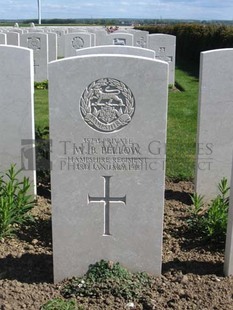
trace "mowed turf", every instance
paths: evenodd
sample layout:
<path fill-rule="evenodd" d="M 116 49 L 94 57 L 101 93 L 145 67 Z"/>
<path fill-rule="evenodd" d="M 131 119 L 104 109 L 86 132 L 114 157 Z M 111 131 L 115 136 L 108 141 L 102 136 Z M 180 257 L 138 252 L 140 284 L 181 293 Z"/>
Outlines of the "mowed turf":
<path fill-rule="evenodd" d="M 169 93 L 168 117 L 167 140 L 167 152 L 166 171 L 166 175 L 168 178 L 180 180 L 193 180 L 195 171 L 195 161 L 197 118 L 198 96 L 199 83 L 197 78 L 188 74 L 178 68 L 176 71 L 176 80 L 182 91 L 176 91 L 170 90 Z"/>

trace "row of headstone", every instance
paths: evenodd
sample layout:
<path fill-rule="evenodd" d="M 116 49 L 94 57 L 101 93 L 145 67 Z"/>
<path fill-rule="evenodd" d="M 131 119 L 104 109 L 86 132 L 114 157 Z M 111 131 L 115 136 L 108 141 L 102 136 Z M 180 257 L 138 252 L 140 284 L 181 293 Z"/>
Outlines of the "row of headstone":
<path fill-rule="evenodd" d="M 142 102 L 142 96 L 149 96 L 149 103 L 155 94 L 151 91 L 150 95 L 133 80 L 134 76 L 130 70 L 135 68 L 141 73 L 141 67 L 143 63 L 151 79 L 154 73 L 150 72 L 149 66 L 155 67 L 162 64 L 155 61 L 150 51 L 133 47 L 127 47 L 127 54 L 122 46 L 107 46 L 86 49 L 89 56 L 82 56 L 50 65 L 57 70 L 56 74 L 52 71 L 50 81 L 51 87 L 50 104 L 53 117 L 51 131 L 53 140 L 57 141 L 58 137 L 62 139 L 63 147 L 57 142 L 59 152 L 55 152 L 55 163 L 60 165 L 61 171 L 54 171 L 55 194 L 59 184 L 55 185 L 59 177 L 66 179 L 67 170 L 70 174 L 77 170 L 83 180 L 88 177 L 92 189 L 95 182 L 88 175 L 93 173 L 93 178 L 102 177 L 104 183 L 109 189 L 110 179 L 122 177 L 123 187 L 126 189 L 122 172 L 126 172 L 126 181 L 130 170 L 130 176 L 134 171 L 135 179 L 139 178 L 135 172 L 139 172 L 149 178 L 157 163 L 155 153 L 156 141 L 164 142 L 164 138 L 154 137 L 148 134 L 148 145 L 149 155 L 144 153 L 146 146 L 137 130 L 135 137 L 132 130 L 125 136 L 120 134 L 139 120 L 135 121 L 136 102 Z M 201 57 L 199 111 L 197 152 L 196 191 L 210 200 L 216 195 L 217 185 L 222 178 L 227 177 L 229 181 L 232 162 L 232 136 L 230 123 L 232 100 L 232 74 L 231 61 L 233 49 L 225 49 L 216 51 L 202 52 Z M 8 135 L 2 135 L 1 142 L 1 160 L 2 170 L 11 163 L 21 164 L 19 158 L 24 162 L 29 159 L 28 154 L 34 158 L 32 144 L 34 137 L 32 70 L 35 65 L 31 57 L 40 49 L 42 39 L 35 42 L 28 41 L 33 47 L 33 52 L 22 48 L 1 46 L 1 53 L 2 103 L 4 119 L 1 123 L 3 133 L 6 128 L 11 128 Z M 109 213 L 110 204 L 119 201 L 114 199 L 105 192 L 106 196 L 90 199 L 90 203 L 103 201 Z M 231 237 L 232 233 L 232 219 L 230 211 L 227 245 L 228 261 L 232 255 Z M 69 117 L 75 109 L 75 98 L 80 98 L 80 107 L 76 114 L 77 118 L 71 121 Z M 53 104 L 69 100 L 70 105 L 62 107 L 65 111 L 53 108 Z M 62 86 L 61 95 L 56 89 L 56 84 L 64 85 L 68 87 L 72 96 L 67 99 L 66 87 Z M 104 217 L 104 231 L 110 233 L 109 222 Z M 77 130 L 77 137 L 73 134 L 74 142 L 70 141 L 68 133 Z M 34 183 L 35 191 L 35 172 L 27 172 Z M 70 72 L 74 75 L 77 71 L 86 73 L 75 78 Z M 74 184 L 78 184 L 79 176 L 74 173 Z M 78 91 L 75 82 L 84 90 L 82 94 Z M 72 143 L 70 151 L 76 157 L 70 155 L 67 148 Z M 140 77 L 145 74 L 135 77 L 141 84 Z M 85 190 L 80 188 L 80 198 Z M 146 113 L 141 111 L 142 107 L 137 107 L 141 114 Z M 167 116 L 158 114 L 163 120 Z M 61 151 L 60 161 L 56 158 Z M 161 82 L 158 87 L 165 89 Z M 69 124 L 77 124 L 70 129 Z M 63 136 L 56 126 L 60 126 Z M 150 104 L 146 109 L 153 110 Z M 119 202 L 126 204 L 123 198 Z M 63 124 L 69 129 L 64 128 L 59 124 Z M 12 93 L 12 83 L 15 89 Z M 95 80 L 93 71 L 97 75 Z M 31 122 L 24 122 L 28 118 Z M 56 119 L 61 120 L 56 124 Z M 20 141 L 23 136 L 25 141 Z M 105 69 L 101 70 L 101 64 Z M 68 219 L 68 213 L 64 217 Z M 121 182 L 119 178 L 117 184 Z M 64 226 L 61 231 L 65 230 Z M 56 216 L 54 222 L 56 224 Z"/>
<path fill-rule="evenodd" d="M 21 45 L 30 49 L 33 50 L 33 58 L 34 74 L 34 78 L 36 82 L 38 82 L 43 81 L 48 79 L 48 60 L 49 62 L 48 55 L 49 57 L 48 50 L 48 36 L 47 34 L 39 33 L 28 33 L 26 34 L 22 34 L 21 37 Z M 55 50 L 55 45 L 54 48 Z"/>
<path fill-rule="evenodd" d="M 5 34 L 0 33 L 0 40 L 1 44 L 6 44 L 10 46 L 19 46 L 28 48 L 33 51 L 34 75 L 34 79 L 37 83 L 48 79 L 48 62 L 50 61 L 57 60 L 57 38 L 56 34 L 51 33 L 47 34 L 43 33 L 25 33 L 21 34 L 14 32 L 10 32 Z"/>
<path fill-rule="evenodd" d="M 86 48 L 86 54 L 50 63 L 49 72 L 50 137 L 53 141 L 52 166 L 53 239 L 54 251 L 54 271 L 55 281 L 59 281 L 67 277 L 85 273 L 89 264 L 101 259 L 119 261 L 132 270 L 145 271 L 158 275 L 161 271 L 161 264 L 165 152 L 161 147 L 166 141 L 168 64 L 155 59 L 150 51 L 135 47 L 111 46 Z M 231 84 L 232 78 L 231 62 L 233 49 L 225 49 L 201 53 L 198 135 L 197 148 L 196 191 L 209 199 L 213 198 L 219 181 L 224 177 L 230 178 L 232 164 L 233 136 L 230 129 L 232 90 Z M 36 192 L 36 182 L 35 169 L 27 169 L 35 160 L 34 148 L 33 85 L 33 55 L 39 50 L 44 36 L 39 41 L 31 42 L 34 51 L 25 48 L 5 46 L 0 46 L 2 108 L 1 131 L 8 134 L 1 135 L 0 144 L 1 170 L 5 170 L 12 163 L 23 166 L 25 174 L 30 177 Z M 233 275 L 233 191 L 231 195 L 226 246 L 225 273 Z M 124 48 L 129 49 L 130 56 L 126 54 Z M 143 129 L 138 125 L 144 123 Z"/>
<path fill-rule="evenodd" d="M 159 275 L 161 266 L 161 226 L 163 205 L 161 191 L 163 187 L 164 175 L 161 169 L 161 153 L 158 159 L 156 151 L 157 143 L 164 142 L 166 111 L 161 101 L 158 106 L 151 97 L 160 92 L 159 98 L 166 102 L 165 87 L 165 78 L 159 82 L 158 76 L 165 76 L 165 66 L 161 63 L 136 56 L 118 55 L 124 52 L 123 47 L 118 47 L 117 55 L 113 56 L 112 46 L 90 48 L 76 53 L 90 56 L 82 56 L 50 65 L 50 81 L 51 85 L 50 96 L 51 132 L 55 147 L 53 154 L 52 192 L 55 211 L 53 216 L 54 268 L 55 282 L 67 277 L 84 274 L 89 264 L 102 258 L 121 262 L 132 270 L 142 270 Z M 196 191 L 204 196 L 209 200 L 216 195 L 217 185 L 223 177 L 231 178 L 233 142 L 233 134 L 230 129 L 232 98 L 232 68 L 231 64 L 233 49 L 226 49 L 201 53 L 199 109 L 197 149 Z M 233 275 L 233 190 L 231 193 L 224 270 L 226 275 Z M 132 68 L 137 72 L 143 72 L 143 76 L 149 76 L 151 81 L 157 81 L 152 87 L 140 88 L 140 75 L 134 79 Z M 153 197 L 148 192 L 147 184 L 155 184 L 155 177 L 159 180 L 154 188 Z M 147 125 L 144 133 L 136 127 L 139 122 Z M 152 245 L 156 241 L 148 237 L 152 232 L 157 241 L 156 250 Z M 153 132 L 154 125 L 162 119 L 162 123 Z M 59 92 L 56 88 L 57 84 L 66 86 Z M 155 197 L 159 197 L 157 206 L 152 204 Z M 82 77 L 75 74 L 78 70 L 85 73 Z M 66 101 L 69 95 L 69 105 L 62 104 Z M 157 74 L 147 66 L 156 68 Z M 157 222 L 150 214 L 156 214 Z M 102 214 L 101 203 L 104 208 L 104 215 Z M 156 105 L 157 115 L 153 112 Z M 80 98 L 78 107 L 76 98 Z M 122 123 L 123 116 L 127 121 Z M 159 88 L 154 88 L 158 82 Z M 143 158 L 148 162 L 143 164 Z M 65 188 L 63 193 L 59 188 Z M 81 258 L 78 263 L 76 257 Z"/>
<path fill-rule="evenodd" d="M 27 47 L 34 49 L 35 73 L 35 81 L 42 81 L 40 78 L 47 79 L 47 70 L 44 69 L 45 64 L 58 58 L 75 56 L 77 51 L 81 49 L 96 46 L 114 45 L 119 46 L 134 46 L 140 48 L 147 48 L 154 51 L 157 59 L 165 61 L 169 63 L 169 84 L 175 85 L 175 58 L 176 40 L 175 36 L 163 34 L 155 34 L 149 35 L 148 31 L 142 31 L 131 29 L 118 31 L 108 34 L 104 29 L 98 28 L 91 28 L 87 29 L 79 28 L 53 28 L 51 27 L 41 28 L 32 27 L 26 30 L 22 30 L 18 28 L 11 29 L 0 35 L 0 44 L 4 44 Z M 49 37 L 46 39 L 42 39 L 43 33 Z M 38 62 L 38 56 L 40 54 L 40 59 Z M 37 48 L 39 44 L 41 48 Z"/>

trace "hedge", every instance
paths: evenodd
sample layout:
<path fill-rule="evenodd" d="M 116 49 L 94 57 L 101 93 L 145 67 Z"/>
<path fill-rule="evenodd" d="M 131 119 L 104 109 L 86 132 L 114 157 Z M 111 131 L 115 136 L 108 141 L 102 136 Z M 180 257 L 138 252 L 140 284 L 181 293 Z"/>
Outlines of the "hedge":
<path fill-rule="evenodd" d="M 151 25 L 146 26 L 134 27 L 137 29 L 149 31 L 150 34 L 157 33 L 162 33 L 174 35 L 176 36 L 176 48 L 177 60 L 195 61 L 195 63 L 199 63 L 200 56 L 200 52 L 214 49 L 225 48 L 233 48 L 233 26 L 220 25 L 212 24 L 207 25 L 197 24 L 179 24 L 171 25 L 167 24 L 167 25 Z"/>

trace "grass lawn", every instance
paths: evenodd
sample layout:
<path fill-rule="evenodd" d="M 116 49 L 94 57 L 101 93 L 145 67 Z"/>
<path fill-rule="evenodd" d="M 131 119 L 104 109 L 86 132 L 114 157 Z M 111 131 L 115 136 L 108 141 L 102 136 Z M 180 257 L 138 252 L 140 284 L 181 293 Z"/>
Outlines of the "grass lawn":
<path fill-rule="evenodd" d="M 169 90 L 168 122 L 167 139 L 167 157 L 166 176 L 171 179 L 176 180 L 192 180 L 194 176 L 195 160 L 195 149 L 197 118 L 198 86 L 198 79 L 195 73 L 187 72 L 182 68 L 176 68 L 176 82 L 179 87 L 183 89 L 180 91 Z M 48 111 L 48 90 L 44 89 L 35 89 L 35 118 L 36 128 L 40 127 L 42 129 L 47 126 L 49 122 Z"/>
<path fill-rule="evenodd" d="M 49 119 L 48 100 L 48 90 L 46 89 L 35 89 L 34 99 L 35 101 L 35 122 L 36 128 L 40 127 L 42 130 L 45 126 L 46 128 L 49 124 Z"/>
<path fill-rule="evenodd" d="M 198 88 L 198 79 L 194 76 L 188 74 L 180 69 L 176 69 L 176 81 L 178 85 L 182 87 L 183 91 L 169 91 L 168 121 L 167 138 L 167 164 L 166 175 L 168 178 L 180 180 L 192 180 L 194 176 L 195 166 L 196 131 L 197 125 Z"/>

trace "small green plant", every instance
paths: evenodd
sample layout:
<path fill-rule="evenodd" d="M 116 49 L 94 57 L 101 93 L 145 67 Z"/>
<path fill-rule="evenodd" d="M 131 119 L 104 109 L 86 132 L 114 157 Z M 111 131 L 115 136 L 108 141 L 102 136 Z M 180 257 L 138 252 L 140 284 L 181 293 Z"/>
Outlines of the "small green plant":
<path fill-rule="evenodd" d="M 48 82 L 46 79 L 45 81 L 39 82 L 34 82 L 34 88 L 37 89 L 48 89 Z"/>
<path fill-rule="evenodd" d="M 44 127 L 36 126 L 35 135 L 36 139 L 44 139 L 48 138 L 49 134 L 49 127 L 47 126 Z"/>
<path fill-rule="evenodd" d="M 24 177 L 22 181 L 19 181 L 18 177 L 20 170 L 16 171 L 15 165 L 11 165 L 8 171 L 4 174 L 0 174 L 0 238 L 10 236 L 15 233 L 19 225 L 23 224 L 27 220 L 33 218 L 27 212 L 32 209 L 34 205 L 32 195 L 28 194 L 30 187 L 30 183 L 28 178 Z"/>
<path fill-rule="evenodd" d="M 80 306 L 78 306 L 75 300 L 65 300 L 58 298 L 56 298 L 49 301 L 40 308 L 42 310 L 83 310 L 84 308 Z"/>
<path fill-rule="evenodd" d="M 227 225 L 227 219 L 229 203 L 229 188 L 227 184 L 227 179 L 223 178 L 218 185 L 219 193 L 215 199 L 213 199 L 209 205 L 204 205 L 204 197 L 196 193 L 191 197 L 193 205 L 191 212 L 191 217 L 189 221 L 188 221 L 190 228 L 201 234 L 203 238 L 210 239 L 214 241 L 224 241 L 226 233 Z"/>
<path fill-rule="evenodd" d="M 118 263 L 114 263 L 110 261 L 102 260 L 93 265 L 90 265 L 89 269 L 85 276 L 79 278 L 75 278 L 71 279 L 69 283 L 65 285 L 61 292 L 65 298 L 69 298 L 73 296 L 77 296 L 91 298 L 95 298 L 99 297 L 103 298 L 107 295 L 110 294 L 115 297 L 119 297 L 125 299 L 126 301 L 139 300 L 146 294 L 146 290 L 151 287 L 152 283 L 152 278 L 150 278 L 148 274 L 144 273 L 132 273 L 130 272 Z"/>

